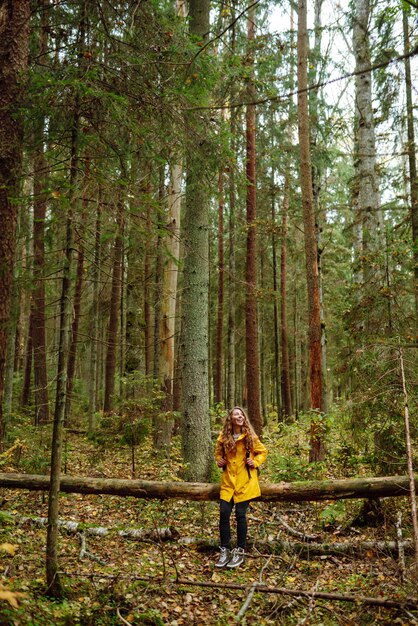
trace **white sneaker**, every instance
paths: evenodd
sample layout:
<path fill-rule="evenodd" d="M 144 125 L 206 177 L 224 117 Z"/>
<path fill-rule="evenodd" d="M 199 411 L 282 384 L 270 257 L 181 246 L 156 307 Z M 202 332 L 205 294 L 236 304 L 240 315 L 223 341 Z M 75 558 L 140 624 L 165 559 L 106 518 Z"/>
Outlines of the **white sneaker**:
<path fill-rule="evenodd" d="M 243 548 L 236 548 L 232 550 L 232 557 L 229 561 L 227 565 L 228 568 L 233 568 L 237 567 L 243 563 L 244 562 L 244 558 L 245 552 Z"/>
<path fill-rule="evenodd" d="M 231 553 L 229 549 L 225 547 L 221 547 L 220 550 L 220 556 L 218 561 L 215 565 L 215 567 L 220 568 L 222 568 L 226 566 L 229 562 L 231 557 Z"/>

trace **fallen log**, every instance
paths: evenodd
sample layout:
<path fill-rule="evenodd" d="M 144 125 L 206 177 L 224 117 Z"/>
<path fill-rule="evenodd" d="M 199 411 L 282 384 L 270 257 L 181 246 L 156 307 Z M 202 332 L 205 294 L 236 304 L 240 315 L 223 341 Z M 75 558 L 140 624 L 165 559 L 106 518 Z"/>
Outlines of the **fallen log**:
<path fill-rule="evenodd" d="M 285 541 L 277 539 L 252 541 L 250 537 L 246 543 L 250 549 L 254 547 L 266 554 L 296 554 L 302 558 L 310 558 L 316 556 L 325 556 L 329 555 L 359 557 L 379 555 L 390 556 L 398 559 L 399 551 L 399 543 L 391 540 L 351 542 L 309 543 L 294 541 Z M 219 549 L 217 539 L 207 539 L 196 537 L 184 537 L 177 540 L 182 544 L 194 546 L 198 552 L 206 553 L 217 552 Z M 402 547 L 406 554 L 414 554 L 414 545 L 412 539 L 404 539 L 402 542 Z"/>
<path fill-rule="evenodd" d="M 301 589 L 292 589 L 280 587 L 273 587 L 265 585 L 261 583 L 253 583 L 253 586 L 257 592 L 298 597 L 304 597 L 308 599 L 320 599 L 355 603 L 359 605 L 364 605 L 388 608 L 395 608 L 416 610 L 418 607 L 418 598 L 412 597 L 396 600 L 388 598 L 372 597 L 350 594 L 342 594 L 318 591 L 309 591 Z M 174 582 L 182 586 L 196 586 L 208 588 L 214 588 L 238 590 L 248 590 L 248 585 L 224 582 L 220 583 L 183 579 L 179 579 Z"/>
<path fill-rule="evenodd" d="M 405 476 L 392 476 L 388 477 L 355 478 L 334 480 L 282 482 L 276 484 L 262 483 L 260 500 L 268 502 L 279 501 L 319 501 L 341 499 L 390 497 L 406 496 L 410 494 L 409 478 Z M 62 476 L 60 486 L 60 492 L 87 494 L 103 494 L 119 496 L 128 496 L 145 499 L 176 499 L 194 501 L 213 501 L 219 498 L 219 484 L 204 483 L 148 481 L 144 480 L 114 479 Z M 49 476 L 11 473 L 0 473 L 0 488 L 45 491 L 49 490 Z M 418 487 L 418 477 L 414 477 L 417 489 Z"/>
<path fill-rule="evenodd" d="M 373 541 L 314 543 L 309 543 L 298 541 L 285 541 L 277 538 L 253 541 L 250 537 L 247 542 L 250 549 L 254 547 L 267 554 L 296 553 L 303 558 L 326 555 L 351 556 L 363 556 L 384 555 L 398 558 L 400 548 L 407 554 L 413 554 L 414 546 L 412 539 L 404 539 L 396 541 L 387 540 Z M 143 528 L 132 528 L 120 529 L 97 526 L 88 526 L 79 522 L 62 520 L 57 520 L 58 528 L 70 534 L 83 534 L 87 536 L 103 537 L 113 533 L 123 538 L 134 539 L 141 541 L 176 541 L 181 545 L 194 546 L 198 552 L 205 553 L 217 552 L 219 548 L 219 543 L 217 539 L 197 537 L 181 537 L 179 532 L 173 526 L 149 529 Z M 38 517 L 16 516 L 12 515 L 10 519 L 19 524 L 31 524 L 46 527 L 48 522 L 47 517 Z"/>
<path fill-rule="evenodd" d="M 56 524 L 60 530 L 64 530 L 70 534 L 81 534 L 99 537 L 104 537 L 113 532 L 119 536 L 125 538 L 136 539 L 140 541 L 173 541 L 179 538 L 180 534 L 173 526 L 167 527 L 147 529 L 145 528 L 130 528 L 117 530 L 117 529 L 99 526 L 87 526 L 83 523 L 72 521 L 61 520 L 59 519 Z M 19 524 L 31 524 L 46 527 L 48 523 L 48 517 L 11 516 L 11 520 Z"/>

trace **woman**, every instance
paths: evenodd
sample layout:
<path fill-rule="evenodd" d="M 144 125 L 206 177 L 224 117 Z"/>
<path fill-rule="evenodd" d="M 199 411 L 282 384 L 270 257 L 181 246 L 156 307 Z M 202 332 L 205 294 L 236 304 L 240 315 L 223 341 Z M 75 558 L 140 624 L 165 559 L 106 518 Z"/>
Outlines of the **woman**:
<path fill-rule="evenodd" d="M 220 493 L 220 518 L 219 522 L 221 555 L 215 566 L 233 568 L 243 564 L 246 544 L 247 526 L 246 514 L 250 501 L 261 494 L 258 478 L 258 468 L 265 460 L 267 456 L 267 450 L 254 431 L 247 416 L 242 408 L 236 407 L 229 411 L 222 430 L 217 440 L 215 455 L 217 466 L 223 469 Z M 230 518 L 234 504 L 237 523 L 237 547 L 230 552 Z"/>

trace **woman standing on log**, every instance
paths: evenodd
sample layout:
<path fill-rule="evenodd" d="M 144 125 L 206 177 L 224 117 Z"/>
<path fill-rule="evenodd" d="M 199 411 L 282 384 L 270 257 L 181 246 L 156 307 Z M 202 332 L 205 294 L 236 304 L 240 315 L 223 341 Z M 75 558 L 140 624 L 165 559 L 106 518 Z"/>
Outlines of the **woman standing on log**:
<path fill-rule="evenodd" d="M 260 496 L 261 492 L 258 479 L 258 468 L 265 460 L 267 456 L 267 450 L 261 442 L 253 429 L 247 416 L 242 408 L 236 407 L 229 411 L 222 430 L 217 440 L 215 455 L 217 466 L 223 469 L 220 492 L 220 519 L 219 523 L 220 537 L 220 557 L 215 566 L 221 568 L 226 566 L 232 568 L 243 564 L 246 544 L 247 528 L 246 513 L 251 500 Z M 237 547 L 230 552 L 230 518 L 234 504 L 237 523 Z"/>

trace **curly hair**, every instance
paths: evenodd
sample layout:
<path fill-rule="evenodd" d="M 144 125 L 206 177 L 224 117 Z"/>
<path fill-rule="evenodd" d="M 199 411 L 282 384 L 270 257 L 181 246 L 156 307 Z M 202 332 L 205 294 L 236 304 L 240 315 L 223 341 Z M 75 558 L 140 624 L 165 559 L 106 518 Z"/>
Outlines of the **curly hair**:
<path fill-rule="evenodd" d="M 225 423 L 221 432 L 223 444 L 226 452 L 234 450 L 236 446 L 236 442 L 233 437 L 233 433 L 232 414 L 234 410 L 239 410 L 244 417 L 244 423 L 242 427 L 242 432 L 245 436 L 245 446 L 247 451 L 249 452 L 253 451 L 256 434 L 244 410 L 241 407 L 237 406 L 230 409 L 225 419 Z"/>

